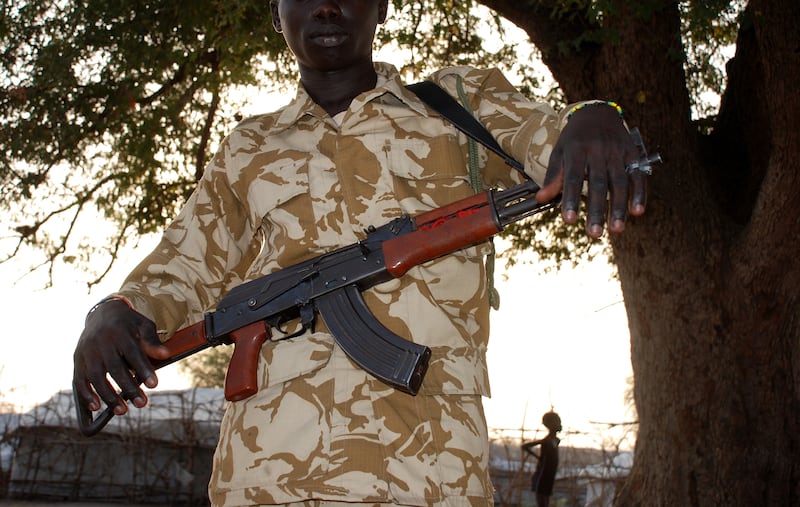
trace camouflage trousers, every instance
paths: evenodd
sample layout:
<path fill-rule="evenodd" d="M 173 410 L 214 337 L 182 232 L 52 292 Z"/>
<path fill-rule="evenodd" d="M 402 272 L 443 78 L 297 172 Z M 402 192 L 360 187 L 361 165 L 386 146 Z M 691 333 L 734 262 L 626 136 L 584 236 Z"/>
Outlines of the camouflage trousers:
<path fill-rule="evenodd" d="M 484 506 L 492 504 L 493 490 L 488 472 L 489 446 L 481 395 L 471 394 L 422 394 L 412 396 L 389 387 L 358 368 L 335 346 L 324 366 L 295 378 L 268 386 L 249 399 L 231 404 L 226 412 L 209 489 L 212 505 L 276 505 L 333 507 L 343 505 Z"/>

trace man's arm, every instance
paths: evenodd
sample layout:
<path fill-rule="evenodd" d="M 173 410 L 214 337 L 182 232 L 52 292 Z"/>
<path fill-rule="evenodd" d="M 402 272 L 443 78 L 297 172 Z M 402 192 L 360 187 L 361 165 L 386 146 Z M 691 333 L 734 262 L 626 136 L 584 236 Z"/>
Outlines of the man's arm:
<path fill-rule="evenodd" d="M 131 400 L 136 407 L 142 407 L 148 402 L 140 384 L 153 388 L 159 380 L 148 358 L 165 359 L 169 352 L 159 344 L 182 326 L 201 319 L 207 306 L 216 302 L 227 288 L 237 284 L 259 247 L 246 210 L 228 182 L 224 163 L 235 159 L 228 138 L 215 156 L 185 207 L 166 230 L 159 245 L 130 273 L 118 294 L 121 298 L 106 300 L 90 311 L 74 352 L 73 387 L 83 405 L 93 410 L 99 410 L 101 399 L 117 414 L 127 413 L 127 406 L 123 397 Z M 119 386 L 120 394 L 112 387 L 109 377 Z"/>
<path fill-rule="evenodd" d="M 535 441 L 530 441 L 525 443 L 521 446 L 523 450 L 524 451 L 532 455 L 538 459 L 539 455 L 534 452 L 533 453 L 533 448 L 541 444 L 543 440 L 533 440 Z"/>

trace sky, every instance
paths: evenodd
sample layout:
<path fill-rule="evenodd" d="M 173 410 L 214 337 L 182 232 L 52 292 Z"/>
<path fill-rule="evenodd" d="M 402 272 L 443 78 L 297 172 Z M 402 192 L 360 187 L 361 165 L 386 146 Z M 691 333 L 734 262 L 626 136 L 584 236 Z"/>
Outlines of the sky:
<path fill-rule="evenodd" d="M 615 439 L 604 423 L 611 425 L 636 419 L 625 403 L 625 395 L 632 372 L 630 357 L 630 336 L 619 282 L 612 275 L 613 270 L 603 257 L 592 262 L 547 273 L 536 263 L 518 264 L 509 269 L 500 270 L 495 280 L 501 296 L 500 310 L 493 313 L 488 358 L 492 397 L 484 402 L 489 426 L 509 430 L 523 427 L 542 430 L 541 416 L 551 408 L 560 414 L 565 430 L 589 435 L 573 438 L 587 445 L 605 444 L 607 438 Z M 504 264 L 504 259 L 498 259 L 498 269 Z"/>
<path fill-rule="evenodd" d="M 501 296 L 500 310 L 492 313 L 492 331 L 488 357 L 492 396 L 484 401 L 488 424 L 498 434 L 518 436 L 523 424 L 530 437 L 536 431 L 542 431 L 541 415 L 552 408 L 561 415 L 565 429 L 564 436 L 577 445 L 600 446 L 606 438 L 613 438 L 601 423 L 618 423 L 633 419 L 624 402 L 627 378 L 631 375 L 629 334 L 619 283 L 611 277 L 611 267 L 602 259 L 572 269 L 566 268 L 559 272 L 543 273 L 540 265 L 521 263 L 507 270 L 504 259 L 497 260 L 496 284 Z M 19 410 L 26 410 L 48 399 L 57 391 L 71 388 L 72 354 L 83 326 L 84 315 L 97 301 L 118 287 L 129 270 L 156 244 L 156 236 L 143 240 L 139 248 L 126 250 L 104 282 L 89 294 L 84 281 L 85 275 L 62 266 L 56 272 L 54 287 L 45 289 L 44 273 L 30 273 L 24 257 L 13 263 L 0 264 L 0 280 L 6 281 L 2 299 L 5 345 L 0 360 L 0 400 L 10 403 Z M 181 375 L 175 364 L 158 371 L 160 389 L 178 389 L 189 387 L 190 381 Z"/>

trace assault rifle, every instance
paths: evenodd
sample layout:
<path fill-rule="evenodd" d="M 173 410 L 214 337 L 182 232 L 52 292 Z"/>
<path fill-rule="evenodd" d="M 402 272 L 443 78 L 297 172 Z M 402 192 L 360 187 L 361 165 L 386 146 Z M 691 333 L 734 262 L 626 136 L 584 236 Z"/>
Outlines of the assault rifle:
<path fill-rule="evenodd" d="M 322 318 L 335 341 L 356 364 L 377 378 L 402 391 L 416 396 L 426 372 L 431 351 L 428 347 L 408 341 L 387 329 L 372 315 L 361 294 L 365 289 L 404 275 L 413 267 L 486 240 L 504 229 L 506 225 L 552 207 L 555 203 L 538 203 L 534 197 L 539 188 L 533 181 L 528 181 L 506 190 L 490 190 L 416 216 L 403 215 L 382 226 L 369 228 L 363 240 L 237 286 L 221 300 L 214 311 L 206 313 L 202 321 L 177 331 L 164 345 L 171 350 L 170 358 L 150 361 L 158 369 L 209 347 L 225 344 L 235 344 L 225 381 L 225 398 L 232 401 L 245 399 L 257 391 L 257 369 L 261 345 L 271 337 L 270 329 L 279 329 L 288 322 L 299 318 L 300 329 L 283 339 L 300 335 L 313 328 L 318 314 Z M 86 437 L 98 433 L 114 415 L 108 406 L 96 417 L 75 396 L 80 430 Z"/>

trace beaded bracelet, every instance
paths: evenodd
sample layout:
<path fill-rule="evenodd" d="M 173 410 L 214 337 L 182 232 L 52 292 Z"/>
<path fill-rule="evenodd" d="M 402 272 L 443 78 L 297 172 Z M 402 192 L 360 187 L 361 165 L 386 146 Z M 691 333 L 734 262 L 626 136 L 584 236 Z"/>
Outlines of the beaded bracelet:
<path fill-rule="evenodd" d="M 576 112 L 588 106 L 595 105 L 606 105 L 615 109 L 617 112 L 620 118 L 623 118 L 623 111 L 621 107 L 616 102 L 610 101 L 593 101 L 574 105 L 567 113 L 566 118 L 568 119 Z"/>

